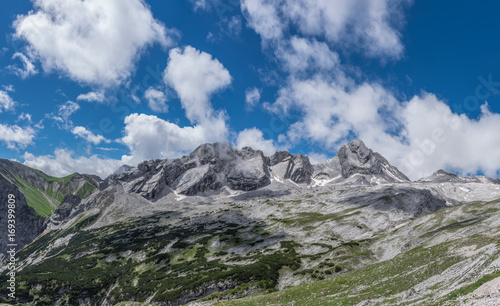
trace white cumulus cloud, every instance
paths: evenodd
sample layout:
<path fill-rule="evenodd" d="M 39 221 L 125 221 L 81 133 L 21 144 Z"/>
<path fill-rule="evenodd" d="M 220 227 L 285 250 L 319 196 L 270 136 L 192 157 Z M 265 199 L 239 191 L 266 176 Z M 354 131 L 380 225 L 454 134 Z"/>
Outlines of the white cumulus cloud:
<path fill-rule="evenodd" d="M 264 154 L 264 155 L 269 156 L 273 154 L 279 150 L 284 150 L 281 148 L 277 148 L 273 140 L 269 140 L 265 139 L 262 131 L 256 128 L 252 128 L 250 129 L 246 129 L 240 132 L 237 137 L 236 144 L 236 148 L 241 149 L 247 146 L 257 150 L 261 150 Z"/>
<path fill-rule="evenodd" d="M 59 124 L 60 124 L 60 128 L 66 129 L 70 129 L 73 125 L 73 123 L 70 119 L 70 116 L 80 109 L 80 107 L 78 103 L 71 101 L 67 101 L 67 102 L 63 104 L 58 106 L 58 109 L 57 114 L 53 114 L 52 113 L 51 118 Z"/>
<path fill-rule="evenodd" d="M 73 134 L 87 141 L 96 145 L 100 144 L 102 142 L 109 143 L 110 141 L 103 136 L 101 135 L 97 135 L 90 131 L 86 128 L 81 126 L 75 126 L 71 131 Z"/>
<path fill-rule="evenodd" d="M 34 154 L 27 152 L 23 155 L 24 163 L 26 165 L 42 171 L 52 176 L 61 177 L 75 173 L 96 175 L 104 179 L 118 169 L 123 163 L 119 160 L 104 158 L 97 155 L 74 157 L 73 152 L 65 149 L 56 149 L 53 155 L 34 156 Z"/>
<path fill-rule="evenodd" d="M 404 135 L 408 142 L 408 147 L 403 147 L 404 152 L 398 160 L 401 169 L 415 178 L 426 176 L 438 169 L 445 169 L 449 171 L 456 171 L 465 175 L 474 174 L 480 172 L 492 177 L 500 177 L 500 140 L 497 135 L 500 128 L 500 114 L 490 112 L 487 104 L 481 105 L 481 113 L 478 119 L 472 119 L 463 114 L 457 114 L 452 112 L 449 106 L 432 94 L 425 94 L 413 98 L 405 104 L 401 117 L 405 128 Z"/>
<path fill-rule="evenodd" d="M 173 44 L 172 37 L 177 35 L 175 31 L 167 29 L 164 25 L 154 18 L 147 4 L 142 0 L 109 0 L 105 1 L 95 0 L 33 0 L 34 9 L 25 15 L 19 15 L 13 25 L 15 29 L 15 36 L 25 40 L 28 44 L 28 53 L 34 59 L 40 61 L 45 71 L 58 71 L 76 81 L 101 87 L 105 87 L 117 85 L 128 78 L 134 70 L 135 63 L 142 51 L 148 46 L 157 42 L 164 46 L 169 46 Z"/>
<path fill-rule="evenodd" d="M 152 87 L 149 87 L 145 92 L 144 97 L 147 99 L 148 103 L 148 107 L 155 112 L 160 113 L 164 113 L 168 112 L 168 106 L 166 103 L 167 99 L 164 92 L 163 92 Z"/>
<path fill-rule="evenodd" d="M 481 106 L 480 118 L 472 119 L 463 114 L 453 113 L 448 105 L 431 94 L 416 96 L 408 101 L 398 101 L 392 94 L 377 83 L 367 83 L 357 84 L 350 79 L 340 78 L 333 81 L 318 75 L 310 79 L 302 80 L 291 79 L 287 85 L 280 90 L 278 100 L 267 108 L 281 115 L 299 112 L 298 116 L 287 132 L 288 140 L 295 145 L 305 142 L 311 142 L 333 152 L 353 138 L 360 138 L 372 149 L 379 152 L 412 179 L 417 179 L 431 174 L 439 169 L 466 174 L 482 173 L 497 178 L 500 173 L 500 140 L 497 132 L 500 128 L 500 114 L 492 113 L 486 103 Z"/>
<path fill-rule="evenodd" d="M 177 48 L 170 50 L 168 64 L 164 73 L 164 82 L 175 90 L 181 101 L 182 105 L 186 112 L 186 117 L 193 123 L 204 123 L 212 120 L 215 115 L 210 100 L 212 94 L 225 88 L 230 85 L 232 78 L 229 72 L 218 60 L 213 58 L 210 54 L 197 50 L 190 46 L 188 46 L 183 49 Z"/>
<path fill-rule="evenodd" d="M 205 126 L 200 125 L 181 127 L 175 124 L 154 116 L 142 114 L 131 114 L 125 118 L 124 136 L 120 141 L 130 149 L 130 155 L 125 156 L 121 159 L 127 164 L 134 165 L 144 160 L 163 158 L 179 157 L 190 152 L 203 143 L 222 141 L 226 140 L 226 127 L 223 120 L 216 121 L 213 125 Z"/>
<path fill-rule="evenodd" d="M 286 21 L 279 15 L 282 8 L 281 1 L 277 0 L 241 0 L 241 6 L 242 10 L 247 19 L 249 26 L 253 28 L 262 38 L 264 40 L 273 40 L 282 38 L 283 32 L 286 26 Z"/>
<path fill-rule="evenodd" d="M 288 42 L 280 43 L 275 52 L 278 59 L 280 59 L 285 69 L 292 74 L 296 74 L 310 70 L 317 71 L 326 71 L 338 68 L 340 62 L 338 54 L 330 49 L 330 47 L 324 42 L 320 42 L 314 39 L 308 39 L 294 36 Z"/>
<path fill-rule="evenodd" d="M 9 125 L 0 123 L 0 140 L 6 144 L 9 149 L 17 149 L 21 148 L 22 149 L 33 143 L 33 139 L 36 135 L 36 131 L 31 127 L 27 127 L 23 128 L 17 125 Z"/>
<path fill-rule="evenodd" d="M 248 110 L 250 110 L 254 108 L 259 102 L 261 98 L 261 92 L 258 88 L 254 87 L 255 88 L 250 88 L 246 90 L 245 95 L 246 106 Z"/>
<path fill-rule="evenodd" d="M 23 79 L 25 79 L 38 73 L 38 71 L 32 62 L 27 56 L 22 53 L 18 52 L 16 52 L 12 57 L 12 59 L 16 59 L 18 58 L 22 61 L 23 68 L 19 68 L 19 67 L 15 65 L 11 65 L 7 67 L 10 70 L 16 75 Z"/>
<path fill-rule="evenodd" d="M 18 120 L 25 120 L 31 123 L 32 121 L 32 115 L 28 113 L 20 113 L 22 114 L 18 116 Z"/>
<path fill-rule="evenodd" d="M 190 0 L 190 1 L 192 4 L 195 11 L 198 10 L 207 10 L 209 8 L 209 4 L 208 1 L 210 0 Z"/>
<path fill-rule="evenodd" d="M 339 47 L 349 48 L 353 47 L 370 56 L 381 56 L 400 57 L 404 49 L 400 39 L 398 28 L 401 24 L 402 6 L 413 2 L 408 0 L 339 0 L 335 1 L 327 0 L 318 0 L 314 1 L 302 0 L 242 0 L 242 9 L 250 26 L 261 36 L 264 41 L 282 39 L 287 28 L 293 25 L 301 35 L 323 37 L 330 42 L 335 44 Z"/>
<path fill-rule="evenodd" d="M 0 90 L 0 113 L 2 112 L 2 108 L 4 110 L 12 110 L 14 107 L 16 103 L 15 102 L 9 94 L 10 93 L 8 92 L 13 90 L 12 87 L 7 87 L 6 90 Z"/>

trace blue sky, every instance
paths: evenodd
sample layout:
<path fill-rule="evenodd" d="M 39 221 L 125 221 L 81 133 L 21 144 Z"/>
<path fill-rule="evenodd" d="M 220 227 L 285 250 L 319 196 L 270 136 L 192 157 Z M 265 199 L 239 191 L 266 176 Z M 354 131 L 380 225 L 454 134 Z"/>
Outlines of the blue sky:
<path fill-rule="evenodd" d="M 0 42 L 0 157 L 16 160 L 58 176 L 75 172 L 96 174 L 105 177 L 124 163 L 134 165 L 145 159 L 180 157 L 205 142 L 228 141 L 236 147 L 252 146 L 268 155 L 279 149 L 309 155 L 314 163 L 333 157 L 340 146 L 358 137 L 413 179 L 428 175 L 441 168 L 461 174 L 484 174 L 498 178 L 500 166 L 500 21 L 496 15 L 500 8 L 497 1 L 454 1 L 452 5 L 434 1 L 382 0 L 294 1 L 272 0 L 197 0 L 175 1 L 22 0 L 0 4 L 0 29 L 4 34 Z"/>

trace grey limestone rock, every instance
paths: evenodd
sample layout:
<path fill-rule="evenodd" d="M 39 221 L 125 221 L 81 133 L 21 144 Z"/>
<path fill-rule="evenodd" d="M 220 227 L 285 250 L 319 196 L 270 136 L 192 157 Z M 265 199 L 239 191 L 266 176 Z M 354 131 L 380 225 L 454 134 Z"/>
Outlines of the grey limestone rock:
<path fill-rule="evenodd" d="M 305 183 L 309 184 L 311 182 L 311 178 L 313 171 L 313 167 L 310 162 L 308 157 L 300 154 L 294 155 L 286 151 L 276 153 L 269 158 L 270 167 L 274 174 L 284 179 L 289 179 L 296 183 Z"/>
<path fill-rule="evenodd" d="M 382 183 L 409 182 L 408 178 L 396 168 L 392 166 L 380 155 L 367 148 L 361 140 L 355 140 L 340 149 L 335 157 L 323 163 L 312 166 L 308 157 L 300 154 L 294 155 L 286 151 L 278 152 L 269 157 L 265 157 L 261 151 L 246 147 L 240 150 L 234 148 L 228 143 L 203 144 L 197 148 L 190 154 L 177 159 L 156 160 L 146 161 L 133 168 L 124 168 L 119 172 L 107 178 L 101 185 L 101 191 L 114 184 L 121 184 L 125 191 L 139 194 L 149 200 L 155 201 L 172 192 L 179 195 L 191 196 L 196 195 L 207 195 L 220 192 L 222 188 L 227 187 L 233 190 L 244 191 L 252 191 L 269 185 L 273 179 L 278 182 L 289 180 L 295 183 L 312 184 L 312 179 L 319 180 L 338 180 L 333 183 L 357 185 L 373 185 Z"/>
<path fill-rule="evenodd" d="M 78 195 L 73 195 L 69 194 L 64 197 L 60 206 L 56 208 L 56 209 L 50 218 L 50 222 L 53 224 L 58 224 L 66 220 L 71 214 L 74 208 L 78 206 L 81 202 L 82 200 L 80 196 Z"/>
<path fill-rule="evenodd" d="M 360 140 L 355 140 L 341 147 L 338 151 L 337 155 L 331 159 L 319 164 L 314 165 L 314 169 L 313 178 L 320 180 L 336 180 L 339 182 L 346 182 L 354 185 L 358 181 L 364 185 L 367 181 L 370 184 L 402 182 L 409 182 L 410 180 L 394 166 L 390 165 L 388 161 L 379 154 L 366 147 L 364 143 Z M 364 176 L 363 180 L 355 179 L 348 179 L 358 175 Z"/>
<path fill-rule="evenodd" d="M 113 184 L 123 184 L 125 191 L 137 193 L 150 200 L 157 200 L 172 191 L 186 196 L 208 194 L 218 191 L 225 186 L 235 190 L 251 191 L 270 184 L 270 176 L 265 161 L 265 157 L 261 151 L 245 148 L 238 150 L 232 147 L 227 143 L 202 144 L 190 154 L 178 159 L 147 161 L 140 164 L 119 174 L 110 176 L 103 184 L 103 189 Z"/>

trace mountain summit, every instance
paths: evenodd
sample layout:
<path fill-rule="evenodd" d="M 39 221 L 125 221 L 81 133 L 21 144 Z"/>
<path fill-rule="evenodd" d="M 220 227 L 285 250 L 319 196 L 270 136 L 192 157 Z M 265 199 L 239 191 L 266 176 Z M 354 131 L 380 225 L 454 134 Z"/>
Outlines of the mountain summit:
<path fill-rule="evenodd" d="M 395 167 L 391 165 L 384 157 L 368 148 L 365 145 L 361 140 L 355 140 L 341 147 L 336 156 L 322 163 L 315 165 L 313 177 L 317 184 L 323 184 L 327 182 L 355 184 L 362 185 L 374 185 L 384 183 L 411 182 L 406 176 Z"/>
<path fill-rule="evenodd" d="M 126 191 L 138 193 L 147 199 L 154 200 L 162 197 L 171 192 L 176 194 L 189 196 L 194 195 L 210 194 L 229 189 L 233 191 L 250 191 L 258 189 L 273 183 L 287 183 L 319 185 L 330 183 L 364 185 L 374 185 L 386 183 L 409 182 L 408 178 L 379 154 L 366 147 L 362 140 L 355 140 L 347 145 L 342 146 L 335 157 L 323 163 L 315 165 L 311 164 L 308 157 L 300 154 L 294 155 L 286 151 L 278 152 L 267 158 L 261 151 L 246 147 L 240 150 L 231 147 L 229 143 L 222 143 L 204 144 L 200 146 L 187 156 L 177 159 L 146 161 L 133 168 L 125 169 L 118 173 L 107 178 L 103 186 L 107 187 L 111 184 L 122 184 Z"/>

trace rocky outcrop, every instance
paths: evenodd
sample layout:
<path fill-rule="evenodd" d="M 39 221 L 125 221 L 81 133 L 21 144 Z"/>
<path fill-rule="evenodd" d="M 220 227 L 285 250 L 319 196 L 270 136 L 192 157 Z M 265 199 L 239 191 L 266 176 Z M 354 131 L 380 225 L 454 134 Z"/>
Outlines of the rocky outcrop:
<path fill-rule="evenodd" d="M 345 203 L 356 204 L 360 206 L 369 205 L 370 209 L 386 212 L 392 212 L 391 218 L 396 219 L 402 217 L 405 219 L 417 218 L 447 207 L 446 201 L 432 194 L 429 190 L 413 188 L 406 186 L 402 186 L 398 188 L 387 187 L 389 188 L 373 189 L 373 191 L 358 194 L 343 201 Z M 405 216 L 399 216 L 400 212 L 404 212 Z M 378 221 L 371 220 L 374 224 Z M 375 227 L 380 227 L 380 224 Z"/>
<path fill-rule="evenodd" d="M 314 169 L 313 178 L 317 180 L 331 180 L 341 183 L 343 182 L 351 184 L 358 182 L 373 184 L 404 182 L 409 182 L 410 180 L 394 166 L 390 165 L 388 161 L 379 154 L 366 147 L 364 143 L 360 140 L 355 140 L 341 147 L 338 151 L 337 155 L 331 159 L 319 164 L 314 165 Z"/>
<path fill-rule="evenodd" d="M 265 157 L 261 151 L 256 151 L 248 147 L 244 147 L 240 153 L 243 159 L 236 163 L 232 169 L 228 173 L 227 177 L 228 187 L 234 190 L 238 190 L 249 191 L 257 189 L 270 184 L 270 174 L 265 163 Z"/>
<path fill-rule="evenodd" d="M 112 184 L 122 184 L 126 191 L 138 193 L 147 199 L 154 200 L 159 199 L 171 191 L 184 195 L 199 195 L 214 192 L 226 186 L 234 190 L 251 191 L 270 184 L 270 175 L 266 165 L 265 158 L 262 152 L 245 147 L 241 151 L 231 147 L 228 143 L 202 144 L 189 155 L 179 159 L 148 161 L 142 163 L 135 167 L 108 178 L 103 185 L 103 189 Z"/>
<path fill-rule="evenodd" d="M 269 165 L 273 174 L 283 179 L 289 179 L 296 183 L 304 183 L 308 184 L 311 182 L 311 178 L 313 171 L 313 167 L 310 162 L 308 157 L 303 155 L 293 155 L 286 151 L 278 152 L 268 158 Z"/>
<path fill-rule="evenodd" d="M 40 234 L 45 230 L 45 220 L 43 217 L 36 215 L 35 210 L 27 204 L 25 197 L 16 186 L 7 182 L 0 180 L 0 204 L 2 208 L 0 215 L 0 231 L 2 234 L 0 237 L 0 262 L 6 257 L 9 243 L 17 244 L 16 249 L 18 251 L 22 249 L 26 245 L 30 243 Z M 13 195 L 15 200 L 15 242 L 9 242 L 7 234 L 8 224 L 8 205 L 9 195 Z"/>
<path fill-rule="evenodd" d="M 345 178 L 349 177 L 354 174 L 371 175 L 378 175 L 382 174 L 382 164 L 380 159 L 371 151 L 373 150 L 367 148 L 361 140 L 355 140 L 346 145 L 342 146 L 337 153 L 341 167 L 342 176 Z"/>
<path fill-rule="evenodd" d="M 56 224 L 54 225 L 60 224 L 60 223 L 65 221 L 71 214 L 76 207 L 80 204 L 82 199 L 79 195 L 69 195 L 69 194 L 64 197 L 60 206 L 55 210 L 50 219 L 51 224 Z"/>

